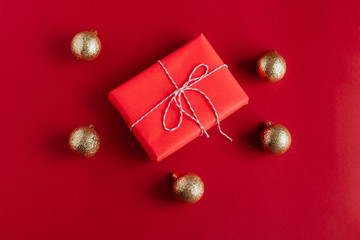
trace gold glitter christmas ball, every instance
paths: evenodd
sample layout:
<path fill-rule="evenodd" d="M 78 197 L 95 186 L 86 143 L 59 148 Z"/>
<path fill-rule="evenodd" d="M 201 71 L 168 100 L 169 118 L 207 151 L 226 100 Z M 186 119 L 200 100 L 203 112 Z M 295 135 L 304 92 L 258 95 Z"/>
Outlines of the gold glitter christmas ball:
<path fill-rule="evenodd" d="M 71 45 L 71 50 L 75 57 L 81 60 L 88 61 L 95 60 L 93 59 L 97 58 L 101 50 L 101 43 L 98 37 L 97 36 L 97 32 L 94 30 L 90 31 L 84 31 L 76 34 L 72 40 Z"/>
<path fill-rule="evenodd" d="M 89 125 L 91 126 L 83 126 L 79 127 L 72 131 L 72 132 L 69 137 L 69 141 L 68 141 L 70 149 L 74 152 L 82 156 L 86 157 L 90 157 L 94 155 L 99 150 L 100 144 L 100 138 L 98 134 L 95 130 L 93 125 Z"/>
<path fill-rule="evenodd" d="M 260 76 L 270 81 L 270 82 L 274 82 L 278 81 L 284 77 L 286 70 L 286 63 L 283 57 L 280 55 L 274 50 L 267 52 L 260 57 L 257 62 L 257 71 L 259 75 Z"/>
<path fill-rule="evenodd" d="M 289 148 L 291 144 L 291 137 L 290 133 L 287 128 L 282 125 L 278 124 L 274 124 L 270 122 L 266 122 L 265 124 L 265 128 L 262 133 L 261 136 L 261 144 L 264 149 L 265 150 L 275 155 L 279 155 L 285 153 Z"/>
<path fill-rule="evenodd" d="M 175 195 L 180 201 L 191 204 L 196 202 L 200 200 L 203 195 L 204 191 L 204 185 L 202 180 L 198 175 L 191 173 L 189 173 L 181 175 L 180 173 L 176 172 L 172 174 L 172 175 L 175 180 L 174 184 L 173 185 L 173 191 Z"/>

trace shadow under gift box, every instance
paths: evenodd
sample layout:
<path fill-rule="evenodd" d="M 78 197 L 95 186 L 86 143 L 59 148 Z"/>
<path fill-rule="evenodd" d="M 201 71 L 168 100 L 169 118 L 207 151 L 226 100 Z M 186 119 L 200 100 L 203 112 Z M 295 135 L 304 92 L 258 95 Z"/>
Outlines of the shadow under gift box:
<path fill-rule="evenodd" d="M 121 114 L 129 128 L 139 119 L 176 90 L 176 89 L 160 64 L 156 63 L 110 92 L 108 98 Z M 166 131 L 163 126 L 163 115 L 171 97 L 134 126 L 132 131 L 151 159 L 159 162 L 200 135 L 201 130 L 198 124 L 187 116 L 183 114 L 183 121 L 179 128 L 173 131 Z M 203 34 L 186 44 L 161 60 L 163 64 L 176 84 L 179 88 L 187 81 L 194 68 L 200 64 L 206 64 L 209 68 L 209 72 L 224 64 Z M 206 94 L 213 104 L 221 121 L 248 103 L 248 97 L 226 66 L 218 70 L 192 86 Z M 185 93 L 201 124 L 207 130 L 216 125 L 216 118 L 212 107 L 203 95 L 195 91 L 187 90 Z M 177 126 L 180 116 L 179 109 L 173 101 L 166 117 L 166 122 L 168 129 Z M 204 74 L 205 68 L 201 67 L 194 73 L 193 77 L 198 77 Z M 183 109 L 191 114 L 184 97 L 181 97 Z M 223 141 L 228 141 L 225 137 Z"/>

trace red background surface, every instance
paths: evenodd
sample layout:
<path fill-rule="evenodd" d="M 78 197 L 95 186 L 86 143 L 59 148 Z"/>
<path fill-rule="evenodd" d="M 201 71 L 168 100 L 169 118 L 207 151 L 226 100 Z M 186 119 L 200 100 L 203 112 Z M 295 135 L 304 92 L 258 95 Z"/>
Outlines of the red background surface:
<path fill-rule="evenodd" d="M 1 148 L 0 173 L 0 239 L 296 239 L 360 239 L 360 214 L 359 107 L 360 18 L 358 1 L 197 1 L 38 1 L 0 0 L 1 50 L 0 66 Z M 195 37 L 202 32 L 207 37 L 249 96 L 250 103 L 222 123 L 223 130 L 236 140 L 230 144 L 214 129 L 210 131 L 211 139 L 199 138 L 162 162 L 151 162 L 123 121 L 120 115 L 106 98 L 109 91 Z M 175 170 L 200 174 L 205 184 L 204 198 L 195 205 L 185 205 L 177 202 L 171 192 L 170 172 Z M 268 120 L 286 125 L 292 134 L 293 143 L 289 151 L 282 156 L 273 156 L 262 151 L 259 147 L 258 140 L 262 122 Z M 71 154 L 67 146 L 67 137 L 75 127 L 95 123 L 102 140 L 100 151 L 93 158 L 83 159 Z M 276 49 L 287 60 L 288 70 L 284 79 L 277 83 L 271 84 L 257 78 L 255 72 L 255 59 L 268 49 Z M 78 31 L 96 29 L 102 42 L 103 48 L 99 58 L 92 62 L 78 62 L 72 56 L 69 49 L 71 39 Z"/>

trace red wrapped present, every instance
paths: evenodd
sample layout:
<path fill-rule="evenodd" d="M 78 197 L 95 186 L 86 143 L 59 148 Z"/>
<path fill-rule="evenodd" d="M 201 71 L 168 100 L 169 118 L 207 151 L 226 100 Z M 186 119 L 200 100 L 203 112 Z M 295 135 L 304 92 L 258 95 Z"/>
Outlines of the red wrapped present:
<path fill-rule="evenodd" d="M 152 160 L 160 161 L 202 134 L 208 135 L 206 131 L 216 124 L 221 132 L 226 138 L 231 139 L 220 129 L 220 121 L 248 103 L 248 97 L 221 59 L 204 36 L 200 36 L 193 40 L 110 92 L 108 98 L 121 114 L 127 124 Z"/>

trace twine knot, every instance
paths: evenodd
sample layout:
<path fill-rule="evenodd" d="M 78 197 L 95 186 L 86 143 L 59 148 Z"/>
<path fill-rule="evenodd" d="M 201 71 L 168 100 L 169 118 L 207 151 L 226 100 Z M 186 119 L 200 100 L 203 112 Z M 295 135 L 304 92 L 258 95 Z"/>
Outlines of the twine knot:
<path fill-rule="evenodd" d="M 160 64 L 169 79 L 175 88 L 174 92 L 164 99 L 134 123 L 130 128 L 131 131 L 134 126 L 142 120 L 153 111 L 166 101 L 169 100 L 163 116 L 162 124 L 164 129 L 167 131 L 174 131 L 178 129 L 181 125 L 183 120 L 183 116 L 186 115 L 198 125 L 201 131 L 200 136 L 204 134 L 209 138 L 210 137 L 198 118 L 186 94 L 186 91 L 193 91 L 198 93 L 203 96 L 208 103 L 211 107 L 215 116 L 217 125 L 220 133 L 232 142 L 232 139 L 221 130 L 219 117 L 215 108 L 215 107 L 210 99 L 205 93 L 200 90 L 196 88 L 191 87 L 203 79 L 209 76 L 222 68 L 229 68 L 226 64 L 220 66 L 209 72 L 209 67 L 205 64 L 200 64 L 195 67 L 189 76 L 187 81 L 179 88 L 165 67 L 160 60 L 156 61 Z M 170 106 L 174 102 L 179 111 L 179 119 L 177 124 L 174 128 L 169 128 L 166 123 L 166 119 Z M 201 76 L 197 77 L 193 77 L 194 73 L 201 67 L 205 68 L 205 72 Z M 182 96 L 185 100 L 185 101 L 191 112 L 191 114 L 184 110 L 182 100 Z"/>

